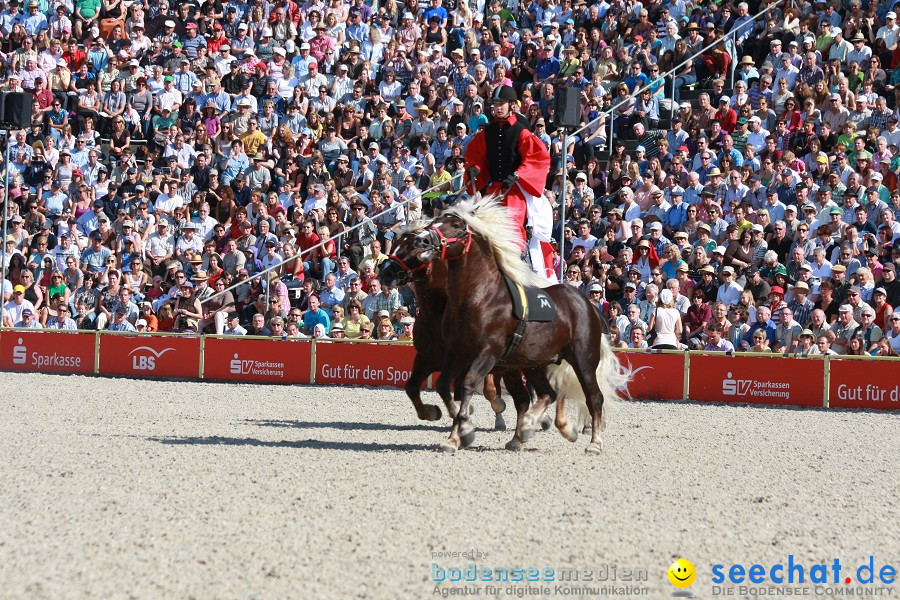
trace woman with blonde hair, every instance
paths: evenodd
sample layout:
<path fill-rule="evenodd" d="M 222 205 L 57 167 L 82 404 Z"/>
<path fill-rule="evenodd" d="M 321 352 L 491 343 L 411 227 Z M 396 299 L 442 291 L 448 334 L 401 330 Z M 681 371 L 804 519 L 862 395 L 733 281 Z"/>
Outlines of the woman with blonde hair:
<path fill-rule="evenodd" d="M 379 320 L 375 331 L 377 340 L 382 341 L 388 341 L 397 340 L 397 337 L 390 319 L 387 317 L 381 317 Z"/>

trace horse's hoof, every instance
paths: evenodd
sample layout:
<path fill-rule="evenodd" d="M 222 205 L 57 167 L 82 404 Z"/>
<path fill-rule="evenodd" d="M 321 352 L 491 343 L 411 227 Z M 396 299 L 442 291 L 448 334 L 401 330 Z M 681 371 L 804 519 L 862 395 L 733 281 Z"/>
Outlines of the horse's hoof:
<path fill-rule="evenodd" d="M 506 443 L 505 448 L 510 451 L 521 451 L 524 446 L 515 436 L 510 441 Z"/>
<path fill-rule="evenodd" d="M 603 447 L 602 442 L 593 443 L 593 442 L 586 447 L 585 451 L 587 454 L 600 455 L 602 452 Z"/>
<path fill-rule="evenodd" d="M 541 419 L 540 424 L 541 430 L 545 431 L 549 430 L 553 423 L 553 419 L 550 414 L 545 413 Z"/>
<path fill-rule="evenodd" d="M 592 433 L 592 427 L 588 425 L 584 426 L 581 433 L 584 435 L 588 435 Z"/>
<path fill-rule="evenodd" d="M 475 407 L 474 403 L 470 403 L 468 413 L 470 416 L 475 414 Z"/>
<path fill-rule="evenodd" d="M 496 405 L 500 407 L 498 411 L 494 406 L 494 410 L 498 415 L 501 413 L 505 412 L 507 406 L 505 402 L 505 401 L 500 398 L 495 399 Z"/>
<path fill-rule="evenodd" d="M 566 428 L 560 430 L 561 435 L 568 441 L 574 443 L 578 439 L 578 434 L 575 428 L 570 422 Z"/>
<path fill-rule="evenodd" d="M 460 448 L 466 448 L 470 446 L 474 443 L 475 437 L 475 432 L 474 427 L 472 430 L 466 433 L 460 435 Z"/>
<path fill-rule="evenodd" d="M 533 439 L 534 435 L 534 430 L 529 428 L 522 428 L 521 432 L 520 432 L 519 436 L 522 442 L 525 443 L 529 442 Z"/>
<path fill-rule="evenodd" d="M 446 454 L 455 454 L 457 450 L 456 446 L 449 442 L 443 442 L 439 447 L 440 451 Z"/>
<path fill-rule="evenodd" d="M 505 431 L 506 429 L 505 421 L 500 413 L 496 413 L 495 417 L 495 421 L 494 430 L 497 431 Z"/>
<path fill-rule="evenodd" d="M 423 411 L 419 415 L 420 420 L 429 421 L 437 421 L 441 419 L 442 413 L 439 407 L 432 405 L 423 405 Z"/>

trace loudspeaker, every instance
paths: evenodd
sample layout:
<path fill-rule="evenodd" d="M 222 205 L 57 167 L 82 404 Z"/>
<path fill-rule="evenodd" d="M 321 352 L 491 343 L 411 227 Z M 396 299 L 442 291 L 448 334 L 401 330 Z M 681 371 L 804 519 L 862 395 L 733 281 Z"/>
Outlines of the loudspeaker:
<path fill-rule="evenodd" d="M 559 126 L 567 128 L 577 128 L 581 123 L 581 112 L 580 101 L 582 90 L 579 88 L 561 88 L 557 91 L 556 100 L 556 120 Z"/>
<path fill-rule="evenodd" d="M 33 94 L 25 92 L 20 93 L 14 92 L 7 92 L 2 94 L 3 98 L 0 101 L 2 120 L 3 123 L 17 127 L 25 128 L 30 126 L 31 122 L 31 107 L 33 100 Z"/>

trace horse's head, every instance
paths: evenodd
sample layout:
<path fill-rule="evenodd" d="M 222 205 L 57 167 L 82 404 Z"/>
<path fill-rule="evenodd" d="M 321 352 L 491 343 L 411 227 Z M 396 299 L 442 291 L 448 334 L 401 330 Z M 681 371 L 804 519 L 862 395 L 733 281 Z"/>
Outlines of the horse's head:
<path fill-rule="evenodd" d="M 457 259 L 469 252 L 472 244 L 473 235 L 465 221 L 451 211 L 445 213 L 434 219 L 430 228 L 433 233 L 432 238 L 434 245 L 435 259 L 444 260 L 452 260 Z"/>
<path fill-rule="evenodd" d="M 435 255 L 436 246 L 433 240 L 435 234 L 429 226 L 420 229 L 403 233 L 394 241 L 393 252 L 382 265 L 378 277 L 382 284 L 394 287 L 413 281 L 423 281 L 427 276 L 428 268 Z"/>

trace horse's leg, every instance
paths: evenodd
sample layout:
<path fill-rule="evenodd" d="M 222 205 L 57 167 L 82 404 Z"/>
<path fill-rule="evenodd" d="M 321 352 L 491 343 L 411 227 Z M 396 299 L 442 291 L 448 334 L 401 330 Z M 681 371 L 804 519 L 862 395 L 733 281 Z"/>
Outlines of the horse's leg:
<path fill-rule="evenodd" d="M 517 414 L 516 429 L 512 438 L 505 446 L 506 450 L 515 451 L 521 450 L 524 446 L 526 441 L 523 435 L 523 427 L 525 415 L 530 405 L 531 395 L 524 383 L 523 378 L 519 372 L 503 376 L 503 380 L 515 404 Z"/>
<path fill-rule="evenodd" d="M 574 369 L 582 388 L 591 417 L 592 427 L 591 441 L 586 448 L 586 452 L 592 454 L 601 454 L 603 447 L 601 436 L 602 411 L 604 399 L 597 380 L 596 371 L 599 363 L 598 350 L 593 348 L 586 347 L 582 348 L 574 348 L 568 360 Z"/>
<path fill-rule="evenodd" d="M 557 401 L 555 423 L 557 428 L 561 434 L 567 441 L 574 442 L 577 440 L 578 434 L 573 422 L 569 421 L 565 409 L 565 396 Z"/>
<path fill-rule="evenodd" d="M 543 430 L 547 430 L 552 423 L 552 417 L 549 416 L 549 407 L 556 399 L 556 392 L 548 385 L 542 390 L 535 390 L 537 399 L 526 413 L 524 427 L 526 432 L 533 433 L 539 427 Z M 534 387 L 534 381 L 537 371 L 543 372 L 543 368 L 538 370 L 526 372 L 526 378 Z M 545 381 L 547 376 L 543 375 Z"/>
<path fill-rule="evenodd" d="M 441 419 L 441 412 L 438 406 L 432 405 L 424 405 L 421 399 L 421 383 L 426 380 L 430 371 L 427 359 L 421 354 L 417 352 L 415 356 L 413 365 L 409 379 L 405 386 L 405 390 L 413 405 L 420 420 L 431 421 L 435 421 Z"/>
<path fill-rule="evenodd" d="M 469 413 L 470 401 L 478 386 L 494 366 L 495 361 L 487 352 L 481 352 L 474 360 L 465 371 L 465 376 L 459 378 L 456 382 L 457 397 L 460 398 L 460 406 L 452 427 L 450 437 L 442 445 L 442 450 L 449 453 L 453 453 L 462 448 L 468 447 L 474 442 L 475 432 Z"/>
<path fill-rule="evenodd" d="M 484 379 L 483 394 L 490 404 L 495 414 L 495 422 L 494 431 L 505 431 L 506 427 L 502 414 L 506 408 L 506 404 L 500 396 L 500 389 L 498 379 L 489 373 Z"/>
<path fill-rule="evenodd" d="M 444 366 L 438 379 L 435 385 L 436 392 L 438 393 L 444 402 L 451 419 L 455 419 L 460 404 L 453 399 L 453 392 L 451 386 L 453 382 L 453 376 L 447 370 L 447 361 L 445 360 Z"/>

